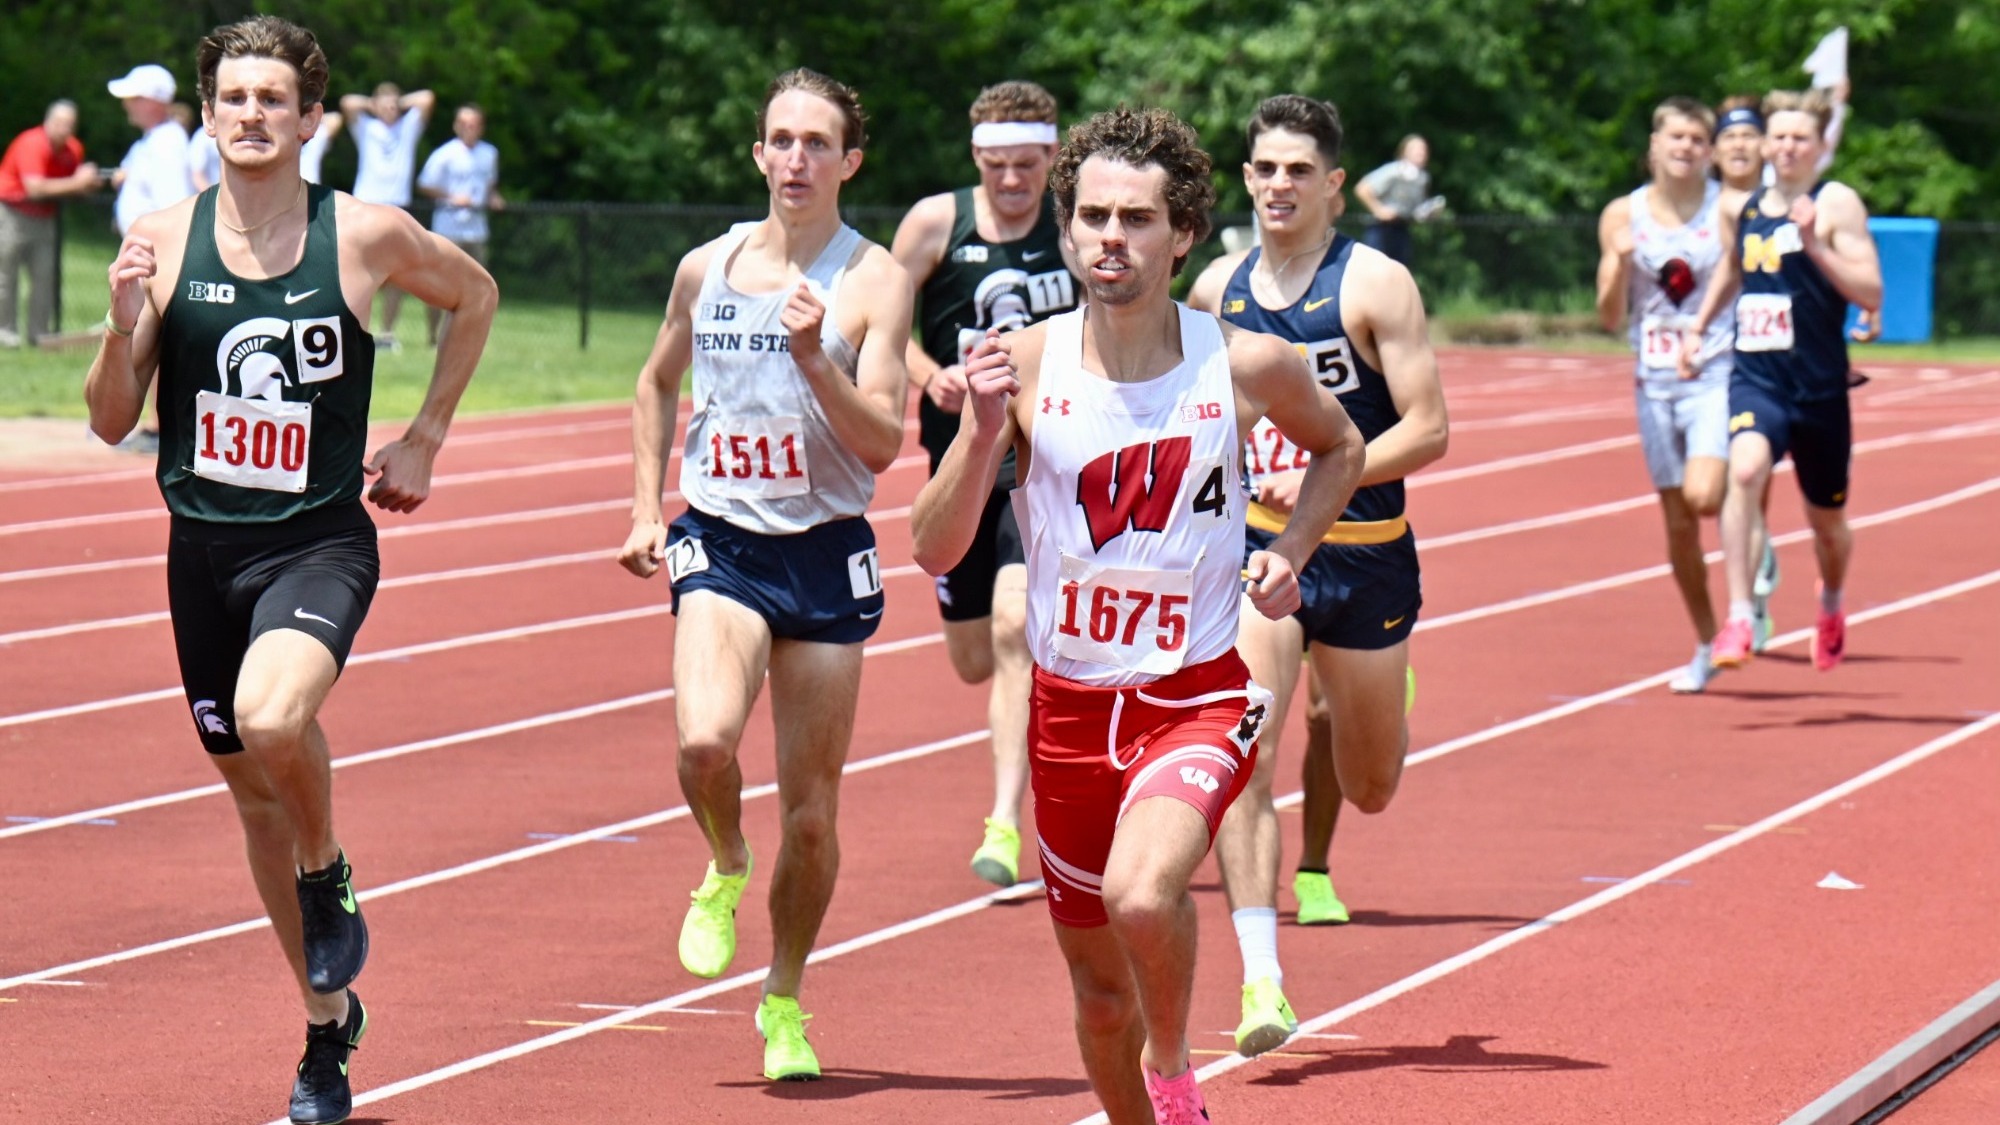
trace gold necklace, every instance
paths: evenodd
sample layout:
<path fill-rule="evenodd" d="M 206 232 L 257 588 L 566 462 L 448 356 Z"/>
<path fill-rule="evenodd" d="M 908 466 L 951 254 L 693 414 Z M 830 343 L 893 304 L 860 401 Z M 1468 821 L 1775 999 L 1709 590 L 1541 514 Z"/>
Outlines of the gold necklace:
<path fill-rule="evenodd" d="M 1312 246 L 1288 256 L 1274 268 L 1267 271 L 1267 285 L 1275 288 L 1277 296 L 1282 300 L 1284 274 L 1291 264 L 1305 256 L 1323 250 L 1329 245 L 1335 232 L 1330 226 L 1321 240 Z M 1260 260 L 1260 265 L 1268 265 L 1270 261 L 1269 255 L 1264 255 Z"/>
<path fill-rule="evenodd" d="M 303 199 L 306 193 L 306 183 L 302 178 L 299 182 L 299 191 L 293 203 L 275 213 L 263 221 L 247 226 L 236 226 L 223 217 L 218 206 L 216 218 L 225 227 L 236 233 L 246 235 L 272 223 L 278 219 L 291 213 Z"/>

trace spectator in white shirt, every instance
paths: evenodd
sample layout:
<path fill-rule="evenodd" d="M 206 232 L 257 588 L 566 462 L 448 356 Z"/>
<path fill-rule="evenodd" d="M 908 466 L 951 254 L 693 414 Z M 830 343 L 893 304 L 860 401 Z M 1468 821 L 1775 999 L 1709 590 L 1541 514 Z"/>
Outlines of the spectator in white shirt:
<path fill-rule="evenodd" d="M 163 67 L 151 63 L 134 68 L 126 77 L 108 83 L 108 91 L 123 102 L 129 121 L 144 132 L 142 137 L 131 146 L 113 180 L 119 191 L 113 212 L 121 237 L 140 216 L 168 207 L 195 193 L 187 169 L 188 134 L 173 118 L 170 107 L 177 89 L 174 77 Z"/>
<path fill-rule="evenodd" d="M 325 155 L 333 139 L 344 129 L 344 118 L 337 114 L 323 114 L 319 128 L 303 145 L 301 151 L 301 175 L 308 183 L 318 184 L 322 182 L 322 168 Z"/>
<path fill-rule="evenodd" d="M 206 130 L 205 126 L 191 133 L 187 151 L 187 164 L 192 187 L 197 194 L 220 181 L 221 163 L 217 141 Z"/>
<path fill-rule="evenodd" d="M 359 161 L 352 195 L 364 202 L 409 207 L 417 148 L 435 103 L 435 94 L 427 89 L 404 94 L 393 82 L 380 83 L 372 96 L 350 93 L 339 98 L 339 106 L 358 151 Z M 404 293 L 386 284 L 381 289 L 381 330 L 375 337 L 378 348 L 390 351 L 400 350 L 394 332 Z"/>
<path fill-rule="evenodd" d="M 1356 197 L 1370 212 L 1374 221 L 1364 234 L 1364 241 L 1398 262 L 1408 264 L 1411 248 L 1410 223 L 1428 217 L 1422 209 L 1429 198 L 1428 145 L 1424 138 L 1414 134 L 1404 138 L 1398 145 L 1397 159 L 1376 169 L 1363 178 L 1356 187 Z"/>
<path fill-rule="evenodd" d="M 506 204 L 497 187 L 499 153 L 493 145 L 483 140 L 484 112 L 474 104 L 461 105 L 454 118 L 455 139 L 431 152 L 417 183 L 423 194 L 436 201 L 431 230 L 459 246 L 483 266 L 488 260 L 489 227 L 486 211 L 503 209 Z M 436 344 L 440 314 L 434 307 L 427 312 L 431 345 Z"/>

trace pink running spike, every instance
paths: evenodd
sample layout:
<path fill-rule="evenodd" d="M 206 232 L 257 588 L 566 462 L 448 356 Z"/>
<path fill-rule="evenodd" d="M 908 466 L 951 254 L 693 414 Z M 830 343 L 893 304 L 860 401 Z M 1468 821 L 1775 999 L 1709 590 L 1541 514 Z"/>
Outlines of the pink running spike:
<path fill-rule="evenodd" d="M 1844 645 L 1845 629 L 1844 613 L 1830 613 L 1822 609 L 1818 615 L 1812 649 L 1815 667 L 1822 672 L 1831 670 L 1841 662 L 1844 656 Z"/>
<path fill-rule="evenodd" d="M 1746 619 L 1731 619 L 1725 623 L 1714 639 L 1711 656 L 1711 664 L 1717 668 L 1736 668 L 1748 663 L 1752 657 L 1753 639 L 1753 623 Z"/>
<path fill-rule="evenodd" d="M 1202 1125 L 1210 1121 L 1192 1067 L 1172 1079 L 1163 1078 L 1149 1068 L 1142 1068 L 1146 1090 L 1158 1125 Z"/>

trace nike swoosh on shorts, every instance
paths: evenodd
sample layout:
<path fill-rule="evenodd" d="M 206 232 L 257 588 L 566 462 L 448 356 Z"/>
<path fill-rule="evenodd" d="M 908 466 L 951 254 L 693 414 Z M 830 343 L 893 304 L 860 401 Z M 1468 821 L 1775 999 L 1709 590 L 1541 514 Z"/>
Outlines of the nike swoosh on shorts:
<path fill-rule="evenodd" d="M 338 630 L 338 624 L 326 618 L 315 614 L 309 613 L 301 608 L 295 608 L 294 614 L 295 618 L 318 621 Z"/>

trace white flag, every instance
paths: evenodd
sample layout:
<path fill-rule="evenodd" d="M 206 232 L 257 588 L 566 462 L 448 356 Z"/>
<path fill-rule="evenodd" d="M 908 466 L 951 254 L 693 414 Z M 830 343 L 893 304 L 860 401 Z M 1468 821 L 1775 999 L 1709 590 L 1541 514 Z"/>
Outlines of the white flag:
<path fill-rule="evenodd" d="M 1847 28 L 1841 26 L 1826 34 L 1819 42 L 1805 61 L 1802 69 L 1812 76 L 1812 84 L 1816 87 L 1831 88 L 1847 78 L 1849 34 Z"/>

